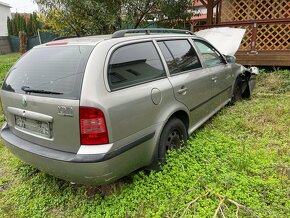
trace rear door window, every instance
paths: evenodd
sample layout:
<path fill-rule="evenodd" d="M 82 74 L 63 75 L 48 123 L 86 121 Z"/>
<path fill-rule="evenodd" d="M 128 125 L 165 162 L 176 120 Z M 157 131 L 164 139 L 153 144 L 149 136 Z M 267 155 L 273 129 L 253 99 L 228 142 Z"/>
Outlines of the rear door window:
<path fill-rule="evenodd" d="M 72 46 L 57 46 L 36 48 L 30 51 L 13 66 L 3 85 L 3 90 L 19 93 L 27 93 L 31 95 L 45 96 L 69 99 L 79 99 L 80 95 L 83 77 L 87 61 L 92 50 L 93 50 L 93 46 L 83 46 L 76 45 Z M 27 92 L 23 90 L 36 90 L 39 92 Z M 42 94 L 41 91 L 45 91 Z M 54 93 L 60 93 L 58 94 L 52 94 Z"/>
<path fill-rule="evenodd" d="M 169 40 L 167 41 L 159 41 L 158 44 L 163 54 L 168 66 L 170 73 L 171 74 L 175 74 L 186 71 L 197 69 L 202 67 L 196 52 L 188 40 Z"/>
<path fill-rule="evenodd" d="M 153 43 L 151 42 L 142 42 L 123 46 L 114 51 L 111 57 L 109 64 L 108 75 L 108 79 L 109 85 L 112 90 L 116 90 L 124 88 L 163 78 L 166 76 L 161 60 Z"/>

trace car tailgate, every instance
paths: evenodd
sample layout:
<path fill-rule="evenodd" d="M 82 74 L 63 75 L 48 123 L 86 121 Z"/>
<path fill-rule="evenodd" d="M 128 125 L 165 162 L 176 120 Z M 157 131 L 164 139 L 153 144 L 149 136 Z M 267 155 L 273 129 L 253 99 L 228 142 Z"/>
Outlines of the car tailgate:
<path fill-rule="evenodd" d="M 76 153 L 80 147 L 79 120 L 79 100 L 60 99 L 52 98 L 45 98 L 38 96 L 33 96 L 1 91 L 1 97 L 5 118 L 12 133 L 21 138 L 39 145 L 58 150 Z"/>

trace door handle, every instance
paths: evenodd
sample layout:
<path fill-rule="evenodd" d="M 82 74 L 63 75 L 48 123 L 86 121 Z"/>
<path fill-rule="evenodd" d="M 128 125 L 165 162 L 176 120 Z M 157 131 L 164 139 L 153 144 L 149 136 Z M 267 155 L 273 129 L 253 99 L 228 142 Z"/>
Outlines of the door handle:
<path fill-rule="evenodd" d="M 212 77 L 212 81 L 215 81 L 219 78 L 216 76 L 214 77 Z"/>
<path fill-rule="evenodd" d="M 178 94 L 185 95 L 186 94 L 188 89 L 184 86 L 182 86 L 180 90 L 179 88 L 178 92 L 177 90 Z"/>

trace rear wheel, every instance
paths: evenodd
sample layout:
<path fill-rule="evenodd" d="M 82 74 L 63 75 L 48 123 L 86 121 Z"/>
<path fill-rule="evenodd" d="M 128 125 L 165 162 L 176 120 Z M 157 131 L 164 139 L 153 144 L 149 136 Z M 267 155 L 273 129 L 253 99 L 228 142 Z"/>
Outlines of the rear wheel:
<path fill-rule="evenodd" d="M 166 153 L 171 150 L 175 150 L 179 148 L 183 145 L 184 145 L 186 141 L 188 136 L 186 127 L 182 121 L 176 118 L 171 118 L 165 126 L 161 134 L 158 147 L 158 161 L 162 164 L 166 163 L 165 162 Z"/>

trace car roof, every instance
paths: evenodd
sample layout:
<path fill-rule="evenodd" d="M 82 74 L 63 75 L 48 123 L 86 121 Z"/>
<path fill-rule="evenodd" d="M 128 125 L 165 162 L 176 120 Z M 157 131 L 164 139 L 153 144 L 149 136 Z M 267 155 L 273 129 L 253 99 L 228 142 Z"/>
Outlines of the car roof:
<path fill-rule="evenodd" d="M 157 33 L 153 33 L 149 35 L 137 33 L 138 34 L 134 33 L 135 34 L 126 34 L 126 36 L 122 37 L 115 38 L 111 37 L 114 35 L 107 35 L 87 36 L 83 37 L 65 38 L 59 40 L 55 40 L 38 46 L 36 47 L 44 47 L 50 45 L 95 45 L 102 41 L 105 41 L 110 40 L 115 43 L 123 42 L 127 41 L 136 40 L 162 38 L 188 38 L 188 37 L 200 39 L 201 38 L 195 35 L 170 33 L 161 33 L 163 34 Z"/>

